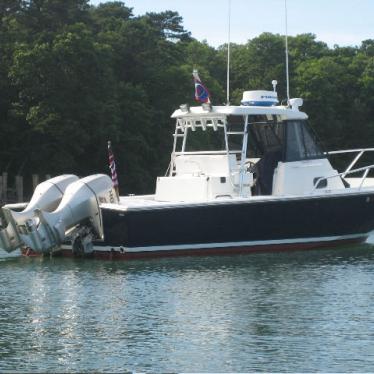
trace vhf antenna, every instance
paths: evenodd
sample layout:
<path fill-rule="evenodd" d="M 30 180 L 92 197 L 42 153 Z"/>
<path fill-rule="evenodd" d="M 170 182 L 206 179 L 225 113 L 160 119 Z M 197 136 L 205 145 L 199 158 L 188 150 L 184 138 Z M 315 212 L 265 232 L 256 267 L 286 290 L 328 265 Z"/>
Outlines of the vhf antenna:
<path fill-rule="evenodd" d="M 288 43 L 288 31 L 287 4 L 287 0 L 284 0 L 285 14 L 285 44 L 286 64 L 286 74 L 287 94 L 287 105 L 289 105 L 290 100 L 290 96 L 289 77 L 289 62 Z"/>
<path fill-rule="evenodd" d="M 231 19 L 231 0 L 228 0 L 228 37 L 227 56 L 227 88 L 226 105 L 230 105 L 230 47 Z"/>

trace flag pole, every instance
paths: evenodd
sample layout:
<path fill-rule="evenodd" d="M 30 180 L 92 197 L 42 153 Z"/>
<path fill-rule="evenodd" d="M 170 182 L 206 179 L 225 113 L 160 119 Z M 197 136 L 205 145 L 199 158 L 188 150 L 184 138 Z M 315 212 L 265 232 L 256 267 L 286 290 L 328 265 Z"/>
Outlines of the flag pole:
<path fill-rule="evenodd" d="M 290 101 L 290 91 L 289 72 L 289 59 L 288 40 L 288 17 L 287 0 L 284 0 L 285 21 L 285 45 L 286 65 L 286 80 L 287 100 L 287 105 L 289 105 Z"/>

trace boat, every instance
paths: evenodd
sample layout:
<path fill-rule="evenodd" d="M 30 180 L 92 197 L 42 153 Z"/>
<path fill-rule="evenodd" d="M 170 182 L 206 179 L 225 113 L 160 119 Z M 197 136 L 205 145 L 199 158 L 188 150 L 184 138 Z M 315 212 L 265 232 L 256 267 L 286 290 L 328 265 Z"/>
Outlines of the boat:
<path fill-rule="evenodd" d="M 374 148 L 342 150 L 329 152 L 323 150 L 309 123 L 307 114 L 299 110 L 303 104 L 302 98 L 291 99 L 284 105 L 279 105 L 275 85 L 273 91 L 245 91 L 240 105 L 213 106 L 209 101 L 196 106 L 182 105 L 171 116 L 175 122 L 174 139 L 169 166 L 165 175 L 157 177 L 155 193 L 151 195 L 117 196 L 110 177 L 101 173 L 80 179 L 71 175 L 57 177 L 38 186 L 29 204 L 8 205 L 3 208 L 3 227 L 0 231 L 0 247 L 8 251 L 20 249 L 25 253 L 56 254 L 115 259 L 126 259 L 161 256 L 228 254 L 271 251 L 309 249 L 364 242 L 374 228 L 374 179 L 368 176 L 374 165 L 356 167 L 363 155 L 374 151 Z M 339 171 L 332 166 L 331 157 L 345 154 L 354 156 L 347 167 Z M 207 140 L 205 148 L 201 139 Z"/>

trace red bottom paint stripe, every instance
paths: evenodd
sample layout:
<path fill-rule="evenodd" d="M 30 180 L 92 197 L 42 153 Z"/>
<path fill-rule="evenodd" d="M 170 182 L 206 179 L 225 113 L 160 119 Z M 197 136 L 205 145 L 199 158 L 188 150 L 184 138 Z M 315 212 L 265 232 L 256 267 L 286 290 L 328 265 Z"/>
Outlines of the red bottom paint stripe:
<path fill-rule="evenodd" d="M 91 258 L 109 260 L 126 260 L 148 258 L 170 257 L 185 256 L 227 255 L 253 253 L 291 251 L 330 248 L 343 245 L 356 244 L 364 242 L 367 238 L 365 237 L 360 237 L 360 238 L 318 242 L 302 243 L 261 245 L 234 247 L 193 249 L 152 251 L 137 252 L 103 251 L 93 251 L 93 253 L 83 256 L 87 258 Z M 76 257 L 70 249 L 63 249 L 53 254 L 53 256 Z M 38 256 L 39 254 L 29 249 L 23 249 L 22 254 L 26 256 Z"/>

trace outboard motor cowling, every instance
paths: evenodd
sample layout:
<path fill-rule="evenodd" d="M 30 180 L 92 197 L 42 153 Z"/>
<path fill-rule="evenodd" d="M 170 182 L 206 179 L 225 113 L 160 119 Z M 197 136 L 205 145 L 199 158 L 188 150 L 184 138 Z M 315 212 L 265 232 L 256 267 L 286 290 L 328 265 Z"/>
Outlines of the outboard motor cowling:
<path fill-rule="evenodd" d="M 60 203 L 66 189 L 70 184 L 78 180 L 78 177 L 74 175 L 61 175 L 40 183 L 35 189 L 34 193 L 31 200 L 22 211 L 13 210 L 18 208 L 20 204 L 13 204 L 5 205 L 2 209 L 5 220 L 7 224 L 0 232 L 0 247 L 9 252 L 17 249 L 21 247 L 23 243 L 18 232 L 26 232 L 26 223 L 33 219 L 35 209 L 40 209 L 46 211 L 54 211 Z"/>
<path fill-rule="evenodd" d="M 46 212 L 40 209 L 35 210 L 35 215 L 36 219 L 28 225 L 26 234 L 21 234 L 21 238 L 25 244 L 36 252 L 41 252 L 45 253 L 54 251 L 60 249 L 61 244 L 69 238 L 73 237 L 77 240 L 77 236 L 84 235 L 81 239 L 83 242 L 87 242 L 86 237 L 95 238 L 103 238 L 103 226 L 101 212 L 99 207 L 100 203 L 114 203 L 118 202 L 117 196 L 113 188 L 112 180 L 107 175 L 97 174 L 79 180 L 69 185 L 59 205 L 55 211 L 51 212 Z M 88 244 L 86 247 L 91 248 Z"/>

